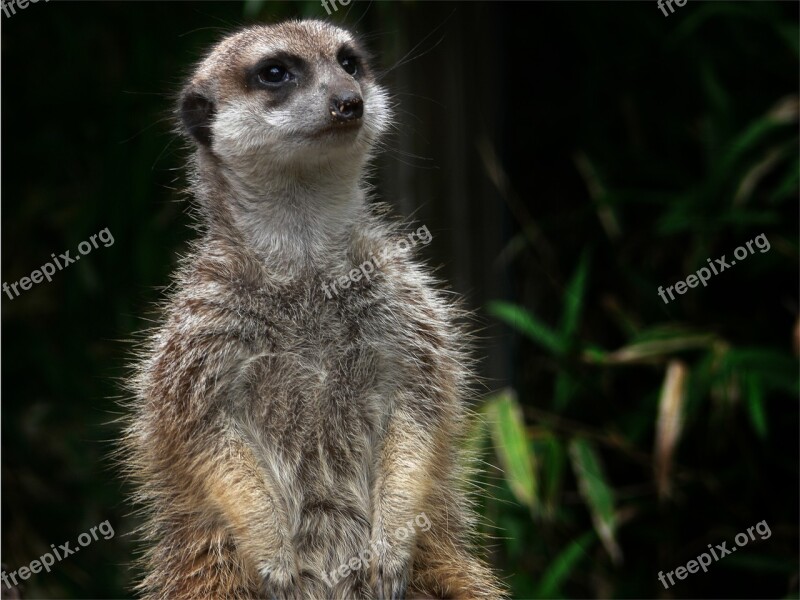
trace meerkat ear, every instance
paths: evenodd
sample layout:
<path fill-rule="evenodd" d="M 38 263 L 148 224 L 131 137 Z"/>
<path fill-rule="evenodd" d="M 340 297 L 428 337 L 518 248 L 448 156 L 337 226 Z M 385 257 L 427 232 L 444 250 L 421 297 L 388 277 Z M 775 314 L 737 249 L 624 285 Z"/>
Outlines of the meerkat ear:
<path fill-rule="evenodd" d="M 180 114 L 182 123 L 186 130 L 198 144 L 209 147 L 211 144 L 212 136 L 211 125 L 216 109 L 215 105 L 206 91 L 195 85 L 191 85 L 182 92 L 180 103 Z"/>

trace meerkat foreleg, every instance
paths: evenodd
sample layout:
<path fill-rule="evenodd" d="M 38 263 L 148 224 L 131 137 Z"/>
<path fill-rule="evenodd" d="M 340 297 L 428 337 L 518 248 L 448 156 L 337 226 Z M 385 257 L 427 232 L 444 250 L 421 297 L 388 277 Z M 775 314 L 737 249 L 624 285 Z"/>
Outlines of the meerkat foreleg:
<path fill-rule="evenodd" d="M 158 456 L 143 452 L 140 457 L 157 486 L 145 491 L 164 495 L 163 503 L 153 515 L 148 531 L 156 546 L 148 558 L 149 574 L 140 587 L 144 598 L 187 600 L 202 597 L 251 598 L 259 593 L 277 599 L 299 598 L 301 593 L 295 554 L 292 545 L 287 511 L 278 490 L 257 458 L 250 443 L 213 418 L 191 433 L 171 430 L 163 424 L 169 417 L 163 413 L 153 419 L 154 423 L 147 436 L 147 448 L 160 447 L 163 453 Z"/>
<path fill-rule="evenodd" d="M 429 475 L 435 461 L 435 449 L 429 432 L 423 430 L 419 421 L 401 409 L 393 415 L 387 426 L 385 441 L 380 458 L 379 474 L 374 487 L 373 522 L 371 539 L 377 555 L 373 565 L 373 578 L 377 599 L 382 600 L 395 600 L 404 598 L 407 590 L 417 533 L 414 526 L 415 518 L 423 512 Z"/>
<path fill-rule="evenodd" d="M 219 461 L 220 466 L 206 481 L 206 490 L 213 503 L 231 529 L 235 540 L 243 555 L 249 559 L 262 579 L 264 591 L 269 598 L 284 599 L 301 598 L 300 579 L 295 553 L 291 543 L 288 511 L 267 474 L 248 444 L 241 439 L 232 436 L 227 442 L 225 458 Z"/>
<path fill-rule="evenodd" d="M 175 589 L 175 581 L 168 574 L 170 569 L 192 575 L 174 596 L 189 598 L 209 586 L 202 577 L 215 577 L 211 570 L 194 576 L 194 566 L 205 547 L 212 548 L 214 539 L 230 539 L 233 547 L 225 552 L 226 560 L 217 562 L 221 571 L 226 571 L 225 562 L 232 560 L 237 563 L 230 570 L 248 572 L 248 582 L 261 582 L 269 596 L 282 599 L 299 597 L 299 575 L 291 539 L 288 513 L 281 489 L 259 458 L 264 453 L 248 427 L 246 414 L 238 408 L 253 393 L 242 389 L 246 355 L 241 347 L 219 338 L 174 336 L 165 341 L 152 360 L 149 373 L 169 373 L 170 377 L 144 379 L 141 385 L 146 395 L 139 418 L 129 429 L 127 443 L 135 450 L 131 462 L 139 469 L 133 474 L 146 479 L 144 497 L 166 497 L 154 505 L 153 521 L 164 523 L 171 536 L 192 542 L 171 544 L 174 550 L 164 551 L 161 563 L 152 565 L 159 575 L 149 580 L 148 586 L 153 596 L 162 597 L 165 590 Z M 196 548 L 197 552 L 181 551 L 182 546 Z M 158 541 L 157 531 L 150 536 Z"/>

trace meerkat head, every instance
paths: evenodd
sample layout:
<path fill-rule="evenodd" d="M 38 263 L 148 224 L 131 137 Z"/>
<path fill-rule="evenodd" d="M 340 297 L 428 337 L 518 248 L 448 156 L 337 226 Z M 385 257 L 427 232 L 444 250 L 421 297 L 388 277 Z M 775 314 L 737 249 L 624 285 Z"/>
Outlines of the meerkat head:
<path fill-rule="evenodd" d="M 376 82 L 363 48 L 348 31 L 322 21 L 290 21 L 274 25 L 250 27 L 223 39 L 200 64 L 181 94 L 179 110 L 182 125 L 201 151 L 211 153 L 222 165 L 243 178 L 273 177 L 280 171 L 298 172 L 304 167 L 318 171 L 323 164 L 343 172 L 360 172 L 375 143 L 388 126 L 390 115 L 388 96 Z"/>

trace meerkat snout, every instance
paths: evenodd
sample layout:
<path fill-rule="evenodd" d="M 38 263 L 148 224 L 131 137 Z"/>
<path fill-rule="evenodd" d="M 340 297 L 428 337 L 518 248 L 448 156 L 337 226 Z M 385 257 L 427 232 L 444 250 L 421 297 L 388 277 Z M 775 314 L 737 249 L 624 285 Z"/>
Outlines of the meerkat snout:
<path fill-rule="evenodd" d="M 346 122 L 354 121 L 360 119 L 363 114 L 363 100 L 360 95 L 354 92 L 347 92 L 341 95 L 333 95 L 330 102 L 331 114 L 335 121 Z"/>

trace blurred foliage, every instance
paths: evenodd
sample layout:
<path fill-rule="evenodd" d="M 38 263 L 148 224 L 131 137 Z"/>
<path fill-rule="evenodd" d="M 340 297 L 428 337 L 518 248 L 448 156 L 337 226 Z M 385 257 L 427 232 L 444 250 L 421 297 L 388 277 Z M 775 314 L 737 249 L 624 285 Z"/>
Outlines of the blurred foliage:
<path fill-rule="evenodd" d="M 484 509 L 503 541 L 501 553 L 516 597 L 797 597 L 798 369 L 798 174 L 797 21 L 769 4 L 690 4 L 663 30 L 624 17 L 617 29 L 646 29 L 661 53 L 648 68 L 659 71 L 665 62 L 680 74 L 680 92 L 655 100 L 652 87 L 625 88 L 620 80 L 607 81 L 600 96 L 616 95 L 629 120 L 617 135 L 592 135 L 574 149 L 574 168 L 585 184 L 585 200 L 519 221 L 516 241 L 510 244 L 510 267 L 526 274 L 516 290 L 521 302 L 493 301 L 487 311 L 519 333 L 517 392 L 507 391 L 488 399 L 480 414 L 488 423 L 507 493 L 488 493 Z M 774 533 L 767 541 L 759 541 L 665 591 L 656 574 L 684 565 L 711 545 L 725 540 L 765 519 Z M 761 233 L 769 240 L 770 250 L 760 249 L 667 304 L 656 293 L 708 265 L 705 260 L 728 256 Z M 612 24 L 597 11 L 590 42 L 604 55 L 624 51 L 619 43 L 603 44 L 595 33 Z M 770 85 L 743 88 L 741 80 L 747 65 L 762 64 Z M 569 264 L 569 251 L 576 253 L 572 275 L 561 278 L 558 263 Z M 508 511 L 507 501 L 521 507 Z"/>
<path fill-rule="evenodd" d="M 665 19 L 654 3 L 375 3 L 341 8 L 330 17 L 357 27 L 377 49 L 404 38 L 416 50 L 393 75 L 402 80 L 401 107 L 448 89 L 463 99 L 430 116 L 464 113 L 479 123 L 487 110 L 502 118 L 501 128 L 488 143 L 477 126 L 460 140 L 443 139 L 434 119 L 415 126 L 415 136 L 429 141 L 431 149 L 484 162 L 486 183 L 508 204 L 494 207 L 507 221 L 507 246 L 493 264 L 511 290 L 493 290 L 486 317 L 509 327 L 487 352 L 505 345 L 513 349 L 512 382 L 479 405 L 470 444 L 488 464 L 480 505 L 486 532 L 495 537 L 490 556 L 517 598 L 594 597 L 798 597 L 798 180 L 798 5 L 791 3 L 690 2 Z M 222 32 L 252 20 L 326 16 L 318 2 L 248 2 L 156 3 L 38 3 L 3 21 L 3 281 L 11 282 L 106 226 L 116 241 L 14 300 L 3 297 L 2 561 L 14 569 L 109 518 L 117 533 L 26 582 L 24 598 L 128 597 L 134 549 L 127 534 L 136 522 L 107 453 L 118 432 L 113 420 L 131 334 L 150 324 L 145 311 L 159 296 L 192 229 L 180 197 L 185 152 L 172 134 L 172 97 L 192 61 Z M 657 577 L 764 519 L 773 533 L 665 591 Z M 666 305 L 656 293 L 763 233 L 771 244 Z M 473 63 L 476 37 L 497 46 L 497 63 Z M 475 106 L 470 88 L 492 86 L 493 104 Z M 461 82 L 447 61 L 460 56 L 467 75 Z M 458 53 L 438 55 L 439 34 Z M 433 74 L 443 89 L 424 86 Z"/>

